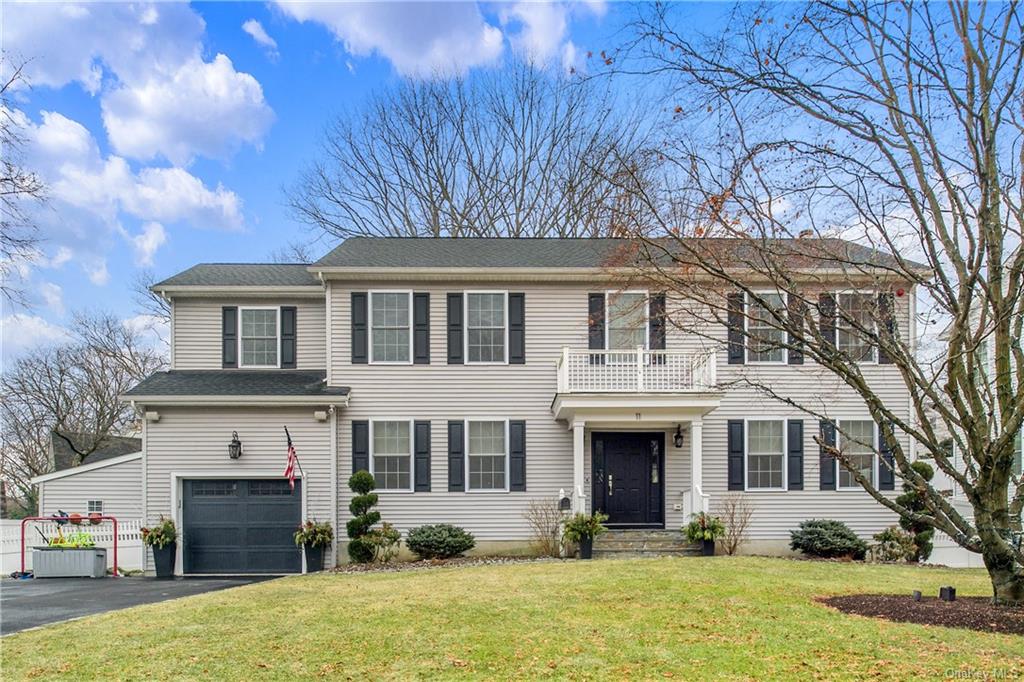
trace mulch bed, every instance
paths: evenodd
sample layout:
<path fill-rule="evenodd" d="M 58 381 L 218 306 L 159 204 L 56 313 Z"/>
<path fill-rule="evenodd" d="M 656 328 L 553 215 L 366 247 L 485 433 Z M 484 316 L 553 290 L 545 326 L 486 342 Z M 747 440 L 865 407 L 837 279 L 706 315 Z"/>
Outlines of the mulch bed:
<path fill-rule="evenodd" d="M 384 572 L 391 573 L 433 569 L 438 568 L 465 567 L 493 565 L 539 563 L 545 562 L 566 561 L 561 559 L 529 557 L 499 556 L 490 556 L 486 557 L 459 557 L 448 559 L 422 560 L 412 561 L 396 561 L 385 564 L 374 563 L 362 564 L 343 564 L 332 570 L 338 573 L 375 573 Z"/>
<path fill-rule="evenodd" d="M 995 633 L 1024 635 L 1024 608 L 994 606 L 988 597 L 959 597 L 953 602 L 942 601 L 936 597 L 923 597 L 921 602 L 915 602 L 910 595 L 860 594 L 820 598 L 820 602 L 846 613 L 872 617 L 901 622 L 962 628 Z"/>

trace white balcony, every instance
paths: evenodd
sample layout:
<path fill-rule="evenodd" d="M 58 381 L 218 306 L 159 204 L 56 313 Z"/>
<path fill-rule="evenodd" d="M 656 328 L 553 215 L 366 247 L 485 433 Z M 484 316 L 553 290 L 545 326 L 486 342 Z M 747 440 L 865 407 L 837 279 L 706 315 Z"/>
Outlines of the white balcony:
<path fill-rule="evenodd" d="M 645 349 L 639 346 L 634 350 L 579 350 L 565 347 L 558 363 L 557 394 L 659 393 L 706 393 L 716 391 L 716 370 L 714 354 Z"/>

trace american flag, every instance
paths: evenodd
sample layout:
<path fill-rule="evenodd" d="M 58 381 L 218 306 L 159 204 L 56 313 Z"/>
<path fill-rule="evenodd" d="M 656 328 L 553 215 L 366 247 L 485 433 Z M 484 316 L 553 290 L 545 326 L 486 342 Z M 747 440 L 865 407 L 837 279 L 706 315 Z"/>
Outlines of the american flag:
<path fill-rule="evenodd" d="M 295 468 L 297 464 L 297 455 L 289 433 L 286 426 L 285 429 L 287 440 L 287 463 L 284 475 L 289 481 L 290 489 L 294 492 L 295 482 Z"/>

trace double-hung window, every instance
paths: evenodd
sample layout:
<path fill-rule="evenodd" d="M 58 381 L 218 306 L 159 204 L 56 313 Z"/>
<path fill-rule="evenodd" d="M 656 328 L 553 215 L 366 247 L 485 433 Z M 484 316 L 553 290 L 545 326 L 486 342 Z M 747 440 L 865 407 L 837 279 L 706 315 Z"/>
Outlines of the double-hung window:
<path fill-rule="evenodd" d="M 466 308 L 466 357 L 468 363 L 480 363 L 501 364 L 506 362 L 507 334 L 507 292 L 467 292 L 465 296 Z"/>
<path fill-rule="evenodd" d="M 747 361 L 753 363 L 780 363 L 785 361 L 783 344 L 785 335 L 774 315 L 781 313 L 785 316 L 785 296 L 778 292 L 757 293 L 757 299 L 749 298 L 747 325 Z"/>
<path fill-rule="evenodd" d="M 868 420 L 839 420 L 838 446 L 840 451 L 850 464 L 865 478 L 873 485 L 875 484 L 876 457 L 874 444 L 878 441 L 876 439 L 875 422 Z M 838 473 L 838 488 L 855 489 L 861 488 L 855 479 L 854 473 L 837 461 Z"/>
<path fill-rule="evenodd" d="M 747 424 L 747 490 L 780 490 L 785 488 L 785 422 L 781 420 L 749 420 Z"/>
<path fill-rule="evenodd" d="M 370 293 L 371 348 L 371 362 L 380 363 L 406 364 L 411 362 L 411 307 L 412 293 L 407 291 L 399 292 L 382 291 Z"/>
<path fill-rule="evenodd" d="M 607 327 L 606 350 L 634 350 L 639 346 L 646 348 L 648 344 L 648 292 L 607 292 L 606 297 L 606 311 Z"/>
<path fill-rule="evenodd" d="M 875 316 L 877 308 L 877 298 L 874 293 L 858 292 L 838 293 L 836 298 L 837 310 L 836 320 L 837 346 L 838 350 L 846 354 L 855 362 L 871 362 L 875 360 L 876 348 L 861 330 L 873 331 L 876 325 Z"/>
<path fill-rule="evenodd" d="M 508 474 L 507 421 L 498 421 L 469 421 L 467 427 L 468 441 L 467 454 L 469 478 L 469 491 L 506 491 Z"/>
<path fill-rule="evenodd" d="M 411 422 L 407 420 L 394 420 L 392 421 L 371 421 L 371 467 L 377 489 L 384 490 L 412 491 L 412 435 Z"/>
<path fill-rule="evenodd" d="M 279 367 L 279 308 L 243 308 L 239 311 L 241 316 L 240 351 L 240 367 Z"/>
<path fill-rule="evenodd" d="M 1021 476 L 1024 475 L 1024 462 L 1022 462 L 1022 436 L 1024 436 L 1024 431 L 1018 431 L 1014 441 L 1014 456 L 1012 468 L 1012 473 L 1017 476 Z"/>

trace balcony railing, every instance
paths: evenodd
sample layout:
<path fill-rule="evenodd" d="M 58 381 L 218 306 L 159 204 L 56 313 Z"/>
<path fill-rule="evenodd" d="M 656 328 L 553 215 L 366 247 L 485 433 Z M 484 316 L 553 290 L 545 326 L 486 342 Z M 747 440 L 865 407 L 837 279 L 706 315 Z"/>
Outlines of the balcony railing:
<path fill-rule="evenodd" d="M 645 350 L 642 346 L 632 350 L 578 350 L 565 347 L 558 363 L 558 393 L 691 392 L 713 391 L 716 384 L 715 358 L 713 353 L 694 353 L 660 350 Z"/>

